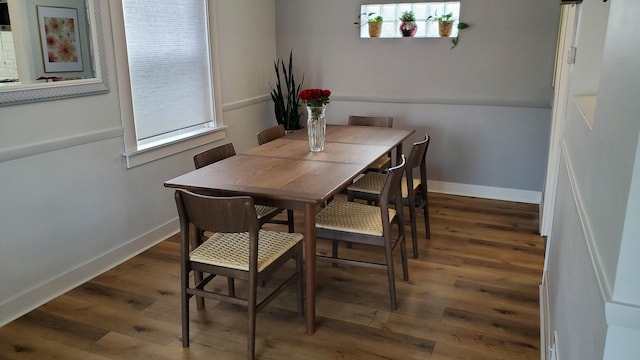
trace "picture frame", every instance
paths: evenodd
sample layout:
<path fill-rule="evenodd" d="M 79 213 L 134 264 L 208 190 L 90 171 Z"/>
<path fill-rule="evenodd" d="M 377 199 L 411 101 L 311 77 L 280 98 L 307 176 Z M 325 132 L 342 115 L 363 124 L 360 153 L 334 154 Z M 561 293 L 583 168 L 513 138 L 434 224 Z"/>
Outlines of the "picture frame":
<path fill-rule="evenodd" d="M 78 9 L 74 8 L 41 6 L 37 6 L 37 13 L 44 69 L 44 73 L 61 72 L 74 72 L 83 71 L 82 55 L 78 22 Z"/>

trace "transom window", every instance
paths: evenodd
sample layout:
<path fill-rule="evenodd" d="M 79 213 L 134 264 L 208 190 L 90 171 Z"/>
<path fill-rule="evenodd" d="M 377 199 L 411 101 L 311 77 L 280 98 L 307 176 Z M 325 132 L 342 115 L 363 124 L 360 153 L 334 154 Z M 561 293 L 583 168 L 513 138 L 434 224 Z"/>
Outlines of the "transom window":
<path fill-rule="evenodd" d="M 381 38 L 396 38 L 403 37 L 399 29 L 402 22 L 399 20 L 403 12 L 408 11 L 413 11 L 416 19 L 417 31 L 414 37 L 440 37 L 437 22 L 426 20 L 431 16 L 434 18 L 445 14 L 452 13 L 455 20 L 450 37 L 456 37 L 458 32 L 457 28 L 460 12 L 460 1 L 453 2 L 438 2 L 416 3 L 380 4 L 369 4 L 361 5 L 361 14 L 364 13 L 360 18 L 360 38 L 369 38 L 367 18 L 368 13 L 376 13 L 370 17 L 383 16 L 383 21 Z"/>

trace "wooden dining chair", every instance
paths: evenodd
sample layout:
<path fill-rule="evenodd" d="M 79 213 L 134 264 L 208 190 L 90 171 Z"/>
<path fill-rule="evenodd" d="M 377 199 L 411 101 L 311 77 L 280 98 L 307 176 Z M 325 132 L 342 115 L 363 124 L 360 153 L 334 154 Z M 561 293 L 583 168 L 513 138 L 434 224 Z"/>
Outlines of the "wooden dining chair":
<path fill-rule="evenodd" d="M 257 133 L 257 138 L 259 145 L 261 145 L 282 137 L 286 135 L 285 127 L 281 124 L 267 129 L 262 130 Z"/>
<path fill-rule="evenodd" d="M 348 125 L 357 126 L 369 126 L 386 127 L 390 128 L 393 127 L 393 117 L 383 117 L 365 116 L 349 115 Z M 391 154 L 389 154 L 382 156 L 374 161 L 368 168 L 367 171 L 373 171 L 380 172 L 384 170 L 390 166 L 391 162 Z"/>
<path fill-rule="evenodd" d="M 418 259 L 417 232 L 417 212 L 422 210 L 425 224 L 426 238 L 430 239 L 430 228 L 427 183 L 426 164 L 426 156 L 430 140 L 430 136 L 427 134 L 424 139 L 413 144 L 411 152 L 410 152 L 405 170 L 405 175 L 402 181 L 402 199 L 403 205 L 408 207 L 410 215 L 409 221 L 411 228 L 413 252 L 413 257 Z M 366 174 L 351 185 L 347 187 L 347 192 L 348 200 L 361 199 L 369 201 L 367 202 L 375 201 L 380 195 L 380 190 L 385 180 L 384 174 L 372 172 Z"/>
<path fill-rule="evenodd" d="M 338 264 L 344 264 L 383 269 L 387 269 L 391 310 L 395 311 L 397 307 L 397 301 L 393 260 L 393 251 L 399 244 L 400 248 L 403 271 L 403 279 L 408 282 L 408 270 L 405 237 L 403 215 L 402 211 L 397 211 L 389 206 L 390 200 L 395 199 L 396 209 L 402 209 L 400 184 L 406 161 L 402 154 L 401 164 L 386 170 L 378 201 L 379 206 L 375 206 L 340 200 L 335 200 L 331 202 L 316 215 L 316 232 L 318 238 L 332 239 L 332 257 L 317 255 L 317 260 L 328 261 Z M 338 241 L 384 247 L 385 259 L 384 263 L 347 259 L 338 257 Z M 398 228 L 398 236 L 392 238 L 391 229 L 392 224 L 396 224 Z"/>
<path fill-rule="evenodd" d="M 232 143 L 227 144 L 209 149 L 194 155 L 193 159 L 196 170 L 197 169 L 230 157 L 236 155 L 236 151 Z M 294 224 L 293 211 L 289 214 L 288 210 L 288 220 L 282 220 L 274 219 L 278 214 L 285 210 L 284 209 L 268 206 L 260 205 L 256 205 L 256 211 L 259 223 L 261 226 L 266 223 L 284 224 L 288 226 L 289 232 L 294 232 Z"/>
<path fill-rule="evenodd" d="M 195 194 L 184 190 L 177 190 L 174 194 L 179 216 L 181 233 L 180 252 L 181 278 L 182 347 L 189 347 L 189 299 L 195 295 L 198 300 L 197 307 L 200 311 L 204 306 L 204 297 L 245 306 L 248 310 L 247 358 L 253 360 L 255 355 L 256 313 L 277 296 L 285 287 L 293 282 L 297 283 L 297 308 L 299 316 L 303 314 L 302 234 L 260 230 L 252 197 L 213 197 Z M 284 265 L 291 259 L 295 259 L 295 270 L 281 284 L 258 300 L 258 284 Z M 218 276 L 228 277 L 228 294 L 219 290 L 205 289 L 205 285 Z M 248 281 L 248 295 L 244 297 L 236 296 L 234 278 Z M 190 275 L 193 271 L 208 274 L 206 278 L 199 280 L 195 279 L 191 286 Z M 210 231 L 214 235 L 201 244 L 199 235 L 202 230 Z"/>

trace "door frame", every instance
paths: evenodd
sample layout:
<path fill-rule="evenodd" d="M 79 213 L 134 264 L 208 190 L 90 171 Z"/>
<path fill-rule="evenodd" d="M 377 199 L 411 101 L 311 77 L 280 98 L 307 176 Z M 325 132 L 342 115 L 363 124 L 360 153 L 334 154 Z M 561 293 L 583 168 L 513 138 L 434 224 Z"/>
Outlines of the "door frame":
<path fill-rule="evenodd" d="M 570 54 L 574 48 L 578 13 L 578 7 L 574 5 L 563 5 L 562 8 L 554 73 L 554 99 L 552 109 L 552 118 L 549 151 L 544 191 L 541 205 L 540 220 L 540 235 L 549 237 L 552 228 L 559 167 L 561 155 L 561 144 L 564 132 L 567 106 L 569 98 L 569 85 L 573 68 L 573 61 Z"/>

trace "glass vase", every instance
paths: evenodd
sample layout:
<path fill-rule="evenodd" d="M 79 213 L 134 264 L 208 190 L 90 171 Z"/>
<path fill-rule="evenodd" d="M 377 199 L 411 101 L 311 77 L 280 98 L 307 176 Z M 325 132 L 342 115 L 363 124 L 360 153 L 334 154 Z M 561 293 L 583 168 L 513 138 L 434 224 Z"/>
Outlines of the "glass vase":
<path fill-rule="evenodd" d="M 320 106 L 306 106 L 308 116 L 307 123 L 310 152 L 321 152 L 324 150 L 326 126 L 325 113 L 325 104 Z"/>

